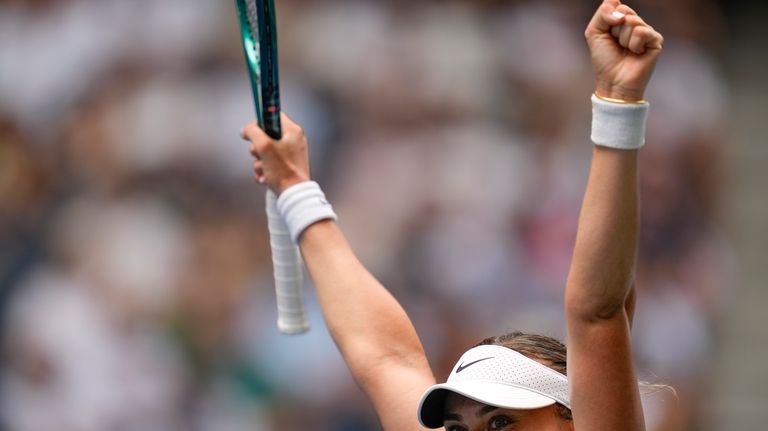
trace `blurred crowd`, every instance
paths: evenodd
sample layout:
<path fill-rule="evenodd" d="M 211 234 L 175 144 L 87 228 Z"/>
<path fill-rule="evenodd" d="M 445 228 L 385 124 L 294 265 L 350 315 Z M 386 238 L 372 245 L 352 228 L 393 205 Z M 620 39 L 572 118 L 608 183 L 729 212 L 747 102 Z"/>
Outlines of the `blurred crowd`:
<path fill-rule="evenodd" d="M 237 132 L 254 115 L 232 0 L 0 0 L 0 431 L 322 430 L 342 431 L 379 429 L 374 414 L 348 373 L 323 325 L 313 294 L 307 299 L 313 330 L 298 338 L 277 333 L 262 189 L 252 180 L 250 155 Z M 511 0 L 456 1 L 278 0 L 283 108 L 308 131 L 314 176 L 324 187 L 359 257 L 398 298 L 412 317 L 439 379 L 444 379 L 458 354 L 484 337 L 518 329 L 563 338 L 562 297 L 589 160 L 590 95 L 594 83 L 582 31 L 598 2 Z M 636 0 L 630 4 L 666 36 L 665 50 L 647 95 L 652 104 L 647 146 L 642 150 L 642 230 L 637 281 L 639 299 L 634 326 L 637 365 L 646 381 L 673 385 L 678 399 L 647 403 L 650 431 L 705 430 L 712 413 L 711 371 L 720 320 L 737 282 L 729 241 L 720 233 L 729 93 L 722 69 L 726 21 L 717 3 L 707 0 Z"/>

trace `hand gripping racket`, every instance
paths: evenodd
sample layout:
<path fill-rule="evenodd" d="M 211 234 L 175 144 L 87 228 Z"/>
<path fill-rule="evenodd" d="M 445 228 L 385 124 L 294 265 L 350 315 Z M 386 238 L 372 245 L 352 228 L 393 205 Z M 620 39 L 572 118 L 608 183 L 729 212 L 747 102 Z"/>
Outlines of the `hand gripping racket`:
<path fill-rule="evenodd" d="M 259 125 L 271 138 L 278 140 L 282 137 L 280 117 L 280 104 L 277 53 L 277 41 L 274 0 L 235 0 L 240 21 L 241 33 L 254 101 L 256 117 Z M 300 334 L 309 329 L 303 302 L 303 265 L 298 248 L 293 244 L 287 227 L 276 209 L 276 195 L 269 189 L 266 195 L 266 209 L 268 220 L 278 312 L 278 327 L 281 332 L 287 334 Z"/>

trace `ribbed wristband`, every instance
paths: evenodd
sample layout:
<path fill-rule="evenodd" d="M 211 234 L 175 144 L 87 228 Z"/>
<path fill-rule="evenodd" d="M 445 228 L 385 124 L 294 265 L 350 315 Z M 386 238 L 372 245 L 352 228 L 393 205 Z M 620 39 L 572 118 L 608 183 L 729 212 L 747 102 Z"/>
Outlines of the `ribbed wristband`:
<path fill-rule="evenodd" d="M 591 99 L 593 107 L 592 129 L 591 138 L 595 145 L 619 149 L 630 150 L 641 148 L 645 143 L 646 122 L 649 106 L 648 102 L 636 103 L 617 103 L 604 100 L 593 94 Z"/>
<path fill-rule="evenodd" d="M 277 200 L 276 205 L 277 209 L 287 226 L 292 240 L 297 244 L 300 236 L 305 229 L 311 225 L 319 221 L 328 219 L 337 220 L 337 216 L 325 196 L 318 183 L 311 181 L 306 181 L 292 186 L 283 191 Z"/>

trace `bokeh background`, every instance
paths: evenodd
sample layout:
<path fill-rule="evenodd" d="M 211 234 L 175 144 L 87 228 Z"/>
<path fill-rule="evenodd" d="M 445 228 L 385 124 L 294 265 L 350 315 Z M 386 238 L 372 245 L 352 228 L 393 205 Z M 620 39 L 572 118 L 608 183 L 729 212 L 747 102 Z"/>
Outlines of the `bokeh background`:
<path fill-rule="evenodd" d="M 314 329 L 299 338 L 277 334 L 262 189 L 252 181 L 247 146 L 237 136 L 253 113 L 232 0 L 0 0 L 0 431 L 316 430 L 379 430 L 373 412 L 348 373 L 323 326 L 313 295 L 308 301 Z M 283 108 L 305 127 L 311 143 L 313 171 L 340 215 L 340 222 L 365 264 L 388 286 L 412 316 L 439 378 L 444 378 L 460 352 L 486 336 L 516 329 L 563 337 L 562 296 L 589 159 L 591 71 L 581 32 L 598 1 L 278 0 Z M 650 431 L 763 429 L 768 420 L 767 246 L 766 91 L 765 8 L 754 2 L 637 0 L 630 4 L 666 36 L 665 51 L 647 95 L 653 104 L 642 162 L 643 219 L 638 276 L 639 303 L 634 332 L 638 367 L 646 380 L 674 385 L 679 399 L 647 402 Z"/>

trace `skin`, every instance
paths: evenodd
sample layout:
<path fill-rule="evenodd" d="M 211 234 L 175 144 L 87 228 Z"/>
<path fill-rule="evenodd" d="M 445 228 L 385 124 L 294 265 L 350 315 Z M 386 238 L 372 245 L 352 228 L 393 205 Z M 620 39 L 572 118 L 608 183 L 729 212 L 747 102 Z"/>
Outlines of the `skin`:
<path fill-rule="evenodd" d="M 630 330 L 634 300 L 634 276 L 638 223 L 637 152 L 594 147 L 588 183 L 580 216 L 574 253 L 565 293 L 565 311 L 568 334 L 568 363 L 573 421 L 566 421 L 555 414 L 553 407 L 528 411 L 499 409 L 476 416 L 485 406 L 458 396 L 449 398 L 447 429 L 492 430 L 488 422 L 500 415 L 518 422 L 500 425 L 502 430 L 527 430 L 644 431 L 643 415 L 631 353 Z M 435 382 L 421 343 L 410 320 L 394 297 L 369 273 L 356 257 L 338 226 L 333 221 L 321 221 L 305 229 L 299 240 L 300 249 L 315 286 L 326 323 L 352 374 L 371 400 L 385 430 L 422 430 L 415 413 L 421 394 Z M 663 43 L 663 38 L 627 6 L 615 0 L 607 0 L 602 3 L 585 31 L 596 79 L 595 93 L 600 96 L 631 101 L 641 100 Z M 250 141 L 256 180 L 279 194 L 287 188 L 310 178 L 306 137 L 298 125 L 283 114 L 284 137 L 281 141 L 273 141 L 252 122 L 243 129 L 242 136 Z"/>
<path fill-rule="evenodd" d="M 446 405 L 446 413 L 445 430 L 450 431 L 573 431 L 573 423 L 559 416 L 554 406 L 531 410 L 519 410 L 499 408 L 483 404 L 457 394 L 447 396 Z"/>

